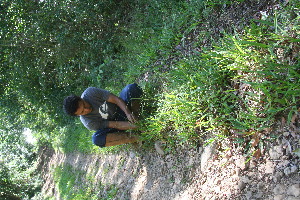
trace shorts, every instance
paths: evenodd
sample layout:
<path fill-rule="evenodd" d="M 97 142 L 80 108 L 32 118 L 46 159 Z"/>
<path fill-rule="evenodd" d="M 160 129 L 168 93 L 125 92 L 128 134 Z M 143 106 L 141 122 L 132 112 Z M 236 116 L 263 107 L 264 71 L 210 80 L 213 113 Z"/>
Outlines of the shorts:
<path fill-rule="evenodd" d="M 135 83 L 134 84 L 130 84 L 125 87 L 121 92 L 119 96 L 125 103 L 129 106 L 132 100 L 136 99 L 141 98 L 141 97 L 143 93 L 142 89 Z M 92 138 L 92 142 L 96 145 L 100 147 L 105 147 L 106 141 L 106 137 L 108 133 L 121 132 L 125 132 L 120 130 L 111 128 L 102 128 L 104 129 L 100 129 L 93 134 Z M 113 120 L 118 121 L 128 121 L 128 120 L 124 112 L 120 109 L 119 108 L 117 117 Z"/>

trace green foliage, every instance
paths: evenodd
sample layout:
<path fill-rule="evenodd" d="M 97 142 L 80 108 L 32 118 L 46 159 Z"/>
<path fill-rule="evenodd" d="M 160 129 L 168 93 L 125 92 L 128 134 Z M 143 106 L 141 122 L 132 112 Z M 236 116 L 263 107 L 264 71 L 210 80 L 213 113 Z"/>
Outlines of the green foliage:
<path fill-rule="evenodd" d="M 194 0 L 189 1 L 149 0 L 130 1 L 106 0 L 102 1 L 90 0 L 55 0 L 35 1 L 3 0 L 0 4 L 1 11 L 0 66 L 0 113 L 2 118 L 1 131 L 1 154 L 8 155 L 13 167 L 4 165 L 2 177 L 12 186 L 19 183 L 12 173 L 5 173 L 7 169 L 21 173 L 24 180 L 29 180 L 26 176 L 29 160 L 15 144 L 23 145 L 29 157 L 32 149 L 26 146 L 21 136 L 25 127 L 33 130 L 40 143 L 49 143 L 59 150 L 67 153 L 77 151 L 87 153 L 117 151 L 125 146 L 101 149 L 92 146 L 91 139 L 92 132 L 85 129 L 77 119 L 66 116 L 62 111 L 62 102 L 65 96 L 72 94 L 80 95 L 87 86 L 106 88 L 116 94 L 127 84 L 138 81 L 145 91 L 143 119 L 140 124 L 143 137 L 148 141 L 161 139 L 172 145 L 185 145 L 193 141 L 205 140 L 211 142 L 236 134 L 248 135 L 271 125 L 279 114 L 287 115 L 290 120 L 299 102 L 299 1 L 293 0 L 259 20 L 254 20 L 243 32 L 232 34 L 224 33 L 224 37 L 209 44 L 213 48 L 203 48 L 203 40 L 210 41 L 212 37 L 204 22 L 212 12 L 219 12 L 230 4 L 238 4 L 244 1 Z M 56 169 L 56 181 L 63 195 L 79 199 L 95 198 L 91 184 L 80 190 L 75 187 L 77 178 L 85 176 L 79 171 L 78 176 L 73 174 L 74 168 L 62 165 L 63 169 Z M 188 47 L 202 50 L 189 52 L 185 54 L 178 50 L 177 46 Z M 25 162 L 11 159 L 20 155 L 24 156 Z M 20 194 L 12 190 L 12 194 Z"/>
<path fill-rule="evenodd" d="M 61 110 L 61 103 L 64 97 L 72 93 L 80 93 L 87 87 L 91 85 L 98 85 L 102 81 L 107 81 L 100 73 L 106 70 L 101 68 L 106 59 L 104 55 L 113 54 L 119 50 L 114 46 L 115 40 L 115 35 L 119 30 L 114 24 L 119 22 L 126 14 L 126 10 L 118 9 L 111 9 L 117 6 L 121 8 L 130 4 L 125 1 L 52 1 L 1 1 L 2 10 L 1 21 L 3 27 L 1 41 L 1 84 L 3 95 L 1 101 L 2 109 L 9 109 L 14 121 L 22 122 L 22 126 L 38 130 L 45 134 L 54 129 L 58 125 L 63 125 L 70 122 L 64 116 Z M 14 100 L 14 104 L 8 103 Z"/>
<path fill-rule="evenodd" d="M 278 114 L 288 115 L 288 121 L 297 110 L 296 106 L 299 101 L 299 54 L 298 50 L 299 40 L 297 34 L 299 30 L 299 16 L 290 21 L 286 21 L 287 16 L 299 9 L 299 4 L 296 8 L 291 5 L 280 12 L 275 11 L 274 15 L 269 15 L 267 19 L 252 22 L 250 28 L 246 28 L 243 34 L 228 35 L 217 43 L 213 49 L 204 49 L 203 53 L 190 56 L 177 62 L 167 76 L 165 86 L 162 93 L 158 96 L 157 112 L 145 120 L 144 136 L 147 140 L 161 138 L 172 144 L 176 141 L 186 142 L 195 139 L 206 138 L 210 141 L 223 138 L 232 133 L 246 135 L 271 126 Z"/>
<path fill-rule="evenodd" d="M 92 143 L 91 137 L 92 135 L 91 131 L 89 131 L 83 126 L 82 126 L 81 122 L 77 121 L 75 126 L 73 125 L 66 126 L 57 131 L 60 132 L 60 135 L 53 135 L 53 143 L 54 148 L 63 152 L 67 153 L 79 151 L 85 153 L 92 152 L 94 148 L 94 146 Z"/>
<path fill-rule="evenodd" d="M 80 200 L 99 200 L 97 199 L 109 200 L 114 199 L 116 194 L 117 194 L 118 190 L 114 185 L 104 185 L 100 183 L 96 182 L 94 175 L 88 174 L 84 171 L 78 170 L 72 167 L 71 165 L 66 164 L 56 167 L 54 170 L 54 177 L 56 184 L 56 186 L 59 192 L 60 196 L 59 198 L 65 199 Z"/>
<path fill-rule="evenodd" d="M 172 50 L 173 44 L 179 41 L 187 33 L 181 33 L 186 27 L 190 30 L 196 27 L 203 6 L 198 0 L 189 3 L 182 1 L 118 1 L 19 1 L 1 1 L 2 8 L 1 21 L 3 27 L 1 41 L 1 80 L 2 94 L 0 114 L 6 118 L 5 126 L 9 127 L 13 124 L 20 129 L 26 127 L 35 131 L 38 139 L 43 143 L 53 143 L 57 148 L 69 151 L 77 149 L 85 152 L 94 150 L 86 147 L 90 145 L 90 133 L 79 128 L 72 127 L 77 121 L 72 118 L 66 117 L 61 108 L 64 97 L 73 93 L 79 95 L 87 86 L 95 86 L 105 88 L 117 94 L 125 85 L 136 81 L 141 74 L 149 70 L 153 72 L 158 70 L 164 63 L 152 66 L 155 60 L 168 57 Z M 77 145 L 70 145 L 73 141 Z M 186 24 L 190 22 L 196 25 Z"/>
<path fill-rule="evenodd" d="M 246 0 L 235 0 L 231 1 L 227 0 L 223 1 L 225 0 L 204 0 L 204 4 L 207 6 L 211 7 L 214 6 L 225 5 L 229 4 L 230 6 L 230 4 L 243 2 Z"/>
<path fill-rule="evenodd" d="M 161 67 L 168 64 L 167 61 L 168 57 L 172 55 L 174 44 L 178 43 L 187 34 L 183 31 L 187 29 L 192 30 L 198 22 L 203 6 L 202 1 L 192 1 L 188 3 L 183 1 L 162 1 L 153 0 L 149 1 L 139 1 L 139 4 L 133 8 L 131 15 L 131 21 L 124 27 L 128 32 L 130 34 L 123 35 L 121 40 L 119 41 L 124 50 L 118 55 L 114 61 L 116 66 L 127 66 L 127 70 L 125 73 L 127 79 L 134 81 L 135 78 L 146 72 L 152 71 L 155 72 L 159 71 Z"/>
<path fill-rule="evenodd" d="M 35 192 L 39 191 L 40 187 L 40 180 L 38 175 L 34 172 L 35 168 L 36 150 L 34 146 L 26 142 L 24 137 L 21 131 L 13 130 L 6 131 L 6 130 L 0 128 L 0 139 L 1 137 L 0 150 L 1 154 L 0 159 L 0 166 L 1 170 L 0 177 L 0 195 L 1 199 L 29 199 L 34 196 Z"/>
<path fill-rule="evenodd" d="M 146 73 L 150 73 L 150 79 L 162 77 L 159 81 L 164 85 L 157 90 L 151 86 L 157 94 L 158 104 L 151 107 L 160 109 L 144 122 L 146 137 L 166 137 L 165 132 L 172 131 L 172 137 L 178 135 L 180 141 L 186 141 L 201 129 L 208 131 L 221 127 L 227 127 L 245 131 L 250 128 L 261 129 L 269 124 L 278 112 L 295 112 L 289 106 L 297 103 L 297 91 L 298 75 L 297 64 L 286 63 L 285 59 L 299 41 L 294 35 L 299 30 L 297 10 L 299 6 L 296 1 L 291 1 L 289 6 L 262 20 L 253 21 L 252 25 L 243 34 L 229 35 L 216 45 L 213 50 L 208 49 L 201 53 L 186 57 L 174 51 L 174 47 L 186 39 L 191 32 L 199 28 L 205 12 L 220 5 L 243 2 L 241 1 L 228 2 L 220 1 L 138 1 L 48 1 L 40 2 L 36 1 L 2 1 L 1 6 L 3 12 L 1 16 L 3 27 L 1 41 L 1 83 L 3 95 L 1 113 L 6 119 L 6 126 L 12 122 L 19 127 L 28 127 L 38 131 L 40 141 L 53 141 L 57 148 L 61 145 L 65 151 L 79 150 L 84 152 L 95 151 L 89 147 L 91 133 L 84 130 L 76 120 L 66 117 L 61 110 L 61 103 L 64 97 L 72 93 L 79 94 L 88 86 L 100 86 L 116 93 L 126 84 L 139 80 L 146 91 L 148 86 L 140 76 Z M 252 88 L 238 96 L 239 91 L 235 86 L 242 85 Z M 75 122 L 79 128 L 71 127 Z M 279 50 L 283 52 L 281 56 L 277 54 Z M 200 33 L 206 31 L 199 29 Z M 12 99 L 16 104 L 11 104 Z"/>

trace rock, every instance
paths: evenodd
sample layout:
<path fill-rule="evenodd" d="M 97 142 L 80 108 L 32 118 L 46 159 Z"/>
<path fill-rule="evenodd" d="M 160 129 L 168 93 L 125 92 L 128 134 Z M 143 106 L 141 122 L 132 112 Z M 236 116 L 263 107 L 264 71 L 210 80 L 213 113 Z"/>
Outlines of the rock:
<path fill-rule="evenodd" d="M 200 153 L 200 155 L 203 151 L 203 147 L 200 146 L 198 149 L 198 153 Z"/>
<path fill-rule="evenodd" d="M 269 151 L 270 158 L 274 160 L 279 159 L 283 156 L 283 150 L 281 146 L 273 146 Z"/>
<path fill-rule="evenodd" d="M 285 196 L 283 195 L 275 195 L 274 198 L 274 200 L 284 200 Z"/>
<path fill-rule="evenodd" d="M 264 186 L 264 183 L 261 182 L 257 184 L 257 189 L 259 190 L 263 190 Z"/>
<path fill-rule="evenodd" d="M 155 148 L 158 154 L 159 153 L 160 155 L 164 155 L 165 153 L 162 147 L 162 142 L 160 141 L 156 141 L 155 144 Z"/>
<path fill-rule="evenodd" d="M 221 193 L 221 187 L 220 186 L 216 186 L 215 188 L 214 186 L 214 192 L 217 193 Z"/>
<path fill-rule="evenodd" d="M 294 153 L 294 154 L 300 158 L 300 148 L 298 148 L 292 152 Z M 299 142 L 300 144 L 300 141 Z"/>
<path fill-rule="evenodd" d="M 291 168 L 291 173 L 293 173 L 297 172 L 298 168 L 296 165 L 293 165 Z"/>
<path fill-rule="evenodd" d="M 287 166 L 287 164 L 288 166 L 290 162 L 288 161 L 290 160 L 284 160 L 282 161 L 277 164 L 277 168 L 283 168 Z"/>
<path fill-rule="evenodd" d="M 265 167 L 265 173 L 270 174 L 274 173 L 275 169 L 274 163 L 271 161 L 267 161 Z"/>
<path fill-rule="evenodd" d="M 286 190 L 286 187 L 284 185 L 280 184 L 278 184 L 278 186 L 277 184 L 273 190 L 274 194 L 277 195 L 284 194 Z"/>
<path fill-rule="evenodd" d="M 245 194 L 246 199 L 248 200 L 252 199 L 251 196 L 252 198 L 252 193 L 253 192 L 249 191 Z"/>
<path fill-rule="evenodd" d="M 258 192 L 254 195 L 256 199 L 261 199 L 262 198 L 264 193 L 262 192 Z"/>
<path fill-rule="evenodd" d="M 300 196 L 300 184 L 295 184 L 291 186 L 290 185 L 287 191 L 287 194 L 291 196 L 298 197 Z"/>
<path fill-rule="evenodd" d="M 289 132 L 285 132 L 282 134 L 286 137 L 287 137 L 291 134 Z"/>
<path fill-rule="evenodd" d="M 297 172 L 298 168 L 298 167 L 294 165 L 295 166 L 287 167 L 284 169 L 284 174 L 287 176 L 296 172 Z"/>
<path fill-rule="evenodd" d="M 250 177 L 248 176 L 244 176 L 240 177 L 240 180 L 244 182 L 245 183 L 251 183 Z"/>
<path fill-rule="evenodd" d="M 289 196 L 284 200 L 299 200 L 299 198 L 297 197 Z"/>
<path fill-rule="evenodd" d="M 208 160 L 211 158 L 215 148 L 214 145 L 209 145 L 205 147 L 203 152 L 201 156 L 201 171 L 204 171 L 206 169 Z"/>
<path fill-rule="evenodd" d="M 273 177 L 273 180 L 275 183 L 280 181 L 283 176 L 283 173 L 281 172 L 276 172 Z"/>
<path fill-rule="evenodd" d="M 132 151 L 130 151 L 129 156 L 129 157 L 133 159 L 134 157 L 135 159 L 136 154 Z"/>
<path fill-rule="evenodd" d="M 235 174 L 236 176 L 240 176 L 241 174 L 241 169 L 240 168 L 236 168 L 235 170 Z"/>
<path fill-rule="evenodd" d="M 256 167 L 257 167 L 257 162 L 255 160 L 251 160 L 249 163 L 249 168 L 252 169 Z"/>
<path fill-rule="evenodd" d="M 291 169 L 288 167 L 287 166 L 284 170 L 284 173 L 287 177 L 290 173 L 291 175 Z"/>
<path fill-rule="evenodd" d="M 238 191 L 239 190 L 241 190 L 245 189 L 246 185 L 243 181 L 240 181 L 237 186 Z"/>
<path fill-rule="evenodd" d="M 235 162 L 236 166 L 238 167 L 242 170 L 244 170 L 246 167 L 246 163 L 245 165 L 246 162 L 245 157 L 241 156 L 238 156 Z"/>

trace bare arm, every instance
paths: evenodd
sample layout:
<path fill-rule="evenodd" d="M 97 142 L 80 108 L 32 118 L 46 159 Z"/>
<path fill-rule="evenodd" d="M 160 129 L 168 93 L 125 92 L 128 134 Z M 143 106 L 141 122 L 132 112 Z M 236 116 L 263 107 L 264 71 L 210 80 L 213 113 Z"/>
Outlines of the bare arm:
<path fill-rule="evenodd" d="M 128 130 L 137 128 L 136 125 L 133 124 L 127 121 L 109 121 L 108 124 L 108 128 L 114 128 L 120 130 Z"/>
<path fill-rule="evenodd" d="M 125 103 L 122 99 L 112 94 L 110 94 L 107 101 L 111 103 L 113 103 L 120 107 L 123 110 L 127 117 L 129 121 L 129 122 L 134 123 L 137 121 L 132 113 L 128 108 Z M 127 130 L 129 129 L 124 129 Z"/>

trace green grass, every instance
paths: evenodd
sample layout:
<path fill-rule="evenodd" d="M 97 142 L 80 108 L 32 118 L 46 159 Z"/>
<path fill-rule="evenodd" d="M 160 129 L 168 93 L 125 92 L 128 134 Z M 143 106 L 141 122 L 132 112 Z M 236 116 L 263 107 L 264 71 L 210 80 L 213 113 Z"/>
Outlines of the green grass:
<path fill-rule="evenodd" d="M 118 36 L 118 45 L 122 47 L 120 52 L 112 56 L 107 54 L 104 63 L 93 69 L 100 76 L 105 73 L 107 77 L 99 77 L 92 83 L 100 85 L 116 93 L 126 84 L 138 81 L 146 93 L 144 114 L 145 118 L 140 124 L 140 129 L 145 140 L 152 142 L 161 139 L 167 141 L 170 145 L 186 144 L 205 140 L 210 141 L 217 140 L 235 135 L 250 135 L 271 126 L 279 115 L 287 116 L 288 122 L 296 111 L 296 106 L 299 101 L 299 54 L 297 47 L 300 41 L 299 36 L 299 3 L 292 1 L 286 6 L 282 5 L 281 10 L 276 10 L 266 18 L 262 20 L 253 20 L 244 31 L 231 34 L 225 32 L 223 38 L 212 41 L 209 31 L 202 24 L 211 12 L 215 11 L 221 2 L 217 1 L 206 1 L 174 2 L 153 0 L 145 1 L 133 5 L 129 22 L 116 24 L 120 32 Z M 62 136 L 57 138 L 57 146 L 63 147 L 65 151 L 102 152 L 92 145 L 90 140 L 92 133 L 85 130 L 81 124 L 77 123 L 75 127 L 68 127 L 64 130 Z M 192 47 L 199 47 L 202 51 L 186 56 L 174 50 L 177 45 L 186 41 L 192 31 L 197 31 L 201 37 L 190 42 Z M 200 48 L 204 39 L 211 41 L 210 48 Z M 150 74 L 147 81 L 142 78 L 146 73 Z M 119 148 L 112 148 L 108 150 L 113 151 Z M 241 3 L 241 1 L 226 3 Z"/>
<path fill-rule="evenodd" d="M 299 83 L 300 78 L 299 53 L 299 16 L 300 5 L 296 0 L 276 11 L 263 20 L 253 20 L 248 28 L 234 34 L 224 33 L 224 37 L 213 41 L 210 32 L 202 24 L 212 11 L 218 8 L 220 1 L 196 1 L 182 2 L 158 1 L 151 1 L 141 1 L 132 8 L 132 14 L 129 22 L 116 25 L 122 31 L 118 41 L 122 49 L 118 54 L 113 55 L 107 55 L 104 63 L 94 68 L 90 78 L 92 84 L 102 86 L 116 93 L 126 84 L 138 81 L 145 91 L 143 114 L 144 118 L 139 124 L 142 136 L 146 142 L 143 148 L 153 147 L 153 142 L 157 140 L 163 140 L 167 143 L 168 151 L 179 145 L 191 145 L 223 141 L 224 138 L 233 138 L 236 144 L 244 147 L 249 157 L 255 153 L 250 150 L 249 136 L 265 130 L 273 125 L 278 116 L 283 116 L 289 122 L 296 111 L 300 96 Z M 54 137 L 54 146 L 64 152 L 105 153 L 113 153 L 130 149 L 131 145 L 125 145 L 100 149 L 92 144 L 91 139 L 93 132 L 87 131 L 80 122 L 76 120 L 76 124 L 58 130 L 61 134 Z M 97 192 L 104 186 L 99 185 L 95 186 L 91 184 L 94 180 L 87 180 L 88 175 L 83 172 L 77 171 L 70 166 L 60 166 L 55 169 L 55 180 L 61 194 L 67 199 L 95 199 Z M 202 51 L 186 56 L 173 49 L 186 40 L 192 31 L 197 31 L 199 35 L 198 39 L 193 39 L 191 47 L 199 47 Z M 111 192 L 101 199 L 112 199 L 117 190 L 116 186 L 111 186 Z M 211 48 L 201 48 L 202 42 L 206 39 L 210 42 Z M 79 177 L 88 181 L 78 183 Z M 148 73 L 148 80 L 142 79 Z M 108 73 L 107 77 L 101 76 Z"/>
<path fill-rule="evenodd" d="M 65 164 L 60 166 L 55 167 L 54 172 L 54 179 L 56 184 L 56 188 L 59 193 L 59 198 L 67 200 L 69 199 L 74 200 L 99 200 L 97 199 L 109 200 L 114 199 L 119 189 L 114 185 L 104 185 L 95 181 L 95 175 L 91 174 L 87 174 L 86 171 L 82 171 L 74 168 L 71 165 Z"/>
<path fill-rule="evenodd" d="M 299 101 L 299 53 L 296 47 L 299 43 L 299 15 L 288 23 L 285 19 L 290 12 L 299 11 L 299 5 L 294 2 L 294 6 L 284 8 L 281 12 L 276 13 L 263 21 L 253 21 L 250 28 L 246 28 L 244 32 L 228 35 L 223 39 L 216 41 L 213 49 L 204 49 L 203 53 L 187 57 L 176 62 L 168 73 L 164 75 L 164 86 L 157 97 L 157 111 L 144 121 L 144 138 L 157 140 L 158 138 L 166 140 L 171 144 L 185 143 L 192 140 L 201 140 L 201 138 L 215 139 L 240 135 L 246 136 L 263 130 L 273 125 L 277 116 L 282 115 L 287 117 L 288 123 L 296 112 Z"/>
<path fill-rule="evenodd" d="M 58 135 L 53 139 L 52 144 L 55 150 L 65 153 L 78 152 L 86 154 L 97 153 L 102 154 L 113 153 L 130 148 L 130 145 L 114 146 L 110 147 L 100 148 L 96 146 L 92 143 L 92 136 L 94 132 L 95 131 L 90 131 L 85 128 L 81 123 L 79 119 L 78 118 L 78 122 L 74 125 L 70 126 L 66 126 L 65 128 L 58 130 L 60 131 L 60 135 Z"/>

